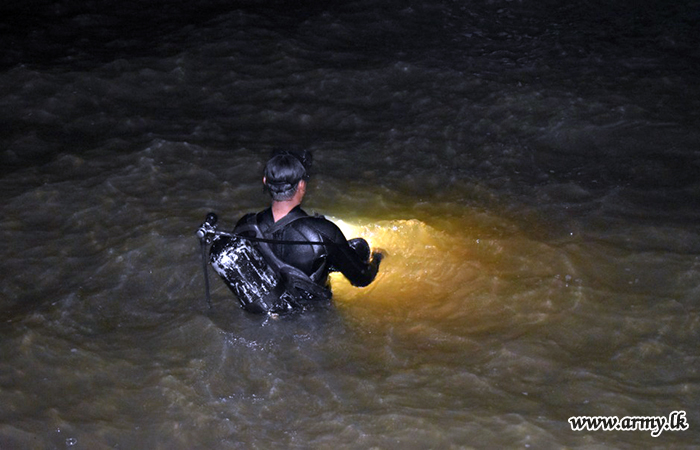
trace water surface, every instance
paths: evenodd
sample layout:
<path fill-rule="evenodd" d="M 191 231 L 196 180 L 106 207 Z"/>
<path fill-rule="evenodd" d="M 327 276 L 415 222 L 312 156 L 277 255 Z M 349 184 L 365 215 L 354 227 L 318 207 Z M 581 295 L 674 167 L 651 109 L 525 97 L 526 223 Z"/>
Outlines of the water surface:
<path fill-rule="evenodd" d="M 7 18 L 0 32 L 9 45 L 0 60 L 2 286 L 0 300 L 0 448 L 244 448 L 693 448 L 698 442 L 700 295 L 700 157 L 697 32 L 700 15 L 693 2 L 659 3 L 455 2 L 354 2 L 324 6 L 271 2 L 131 3 L 102 1 L 85 4 L 68 0 L 2 6 Z M 218 212 L 222 228 L 231 228 L 242 214 L 266 207 L 260 176 L 268 153 L 276 146 L 306 147 L 315 153 L 315 171 L 304 207 L 335 219 L 350 237 L 362 235 L 388 255 L 374 284 L 359 290 L 334 277 L 335 301 L 331 309 L 276 319 L 250 315 L 239 309 L 227 288 L 212 276 L 213 309 L 207 308 L 196 229 L 209 211 Z M 571 431 L 570 416 L 663 416 L 685 410 L 690 428 L 653 437 L 647 432 Z"/>

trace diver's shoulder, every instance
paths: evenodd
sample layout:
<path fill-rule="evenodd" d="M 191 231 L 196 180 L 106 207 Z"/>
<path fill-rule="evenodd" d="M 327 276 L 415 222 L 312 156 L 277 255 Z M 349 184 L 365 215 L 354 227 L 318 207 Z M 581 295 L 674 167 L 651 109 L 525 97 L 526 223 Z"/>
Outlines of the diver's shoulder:
<path fill-rule="evenodd" d="M 335 225 L 323 215 L 315 212 L 306 215 L 303 219 L 312 223 L 322 226 Z"/>
<path fill-rule="evenodd" d="M 253 224 L 257 224 L 268 225 L 272 220 L 272 216 L 271 212 L 269 208 L 258 212 L 250 212 L 245 214 L 240 218 L 236 224 L 235 228 L 246 226 Z"/>
<path fill-rule="evenodd" d="M 327 236 L 333 236 L 342 235 L 342 233 L 338 226 L 333 222 L 322 215 L 318 214 L 314 214 L 308 216 L 304 218 L 304 222 L 308 225 L 314 228 L 318 231 L 321 232 Z"/>
<path fill-rule="evenodd" d="M 238 221 L 235 226 L 235 228 L 248 224 L 252 218 L 256 217 L 256 213 L 248 213 L 244 215 L 238 220 Z"/>

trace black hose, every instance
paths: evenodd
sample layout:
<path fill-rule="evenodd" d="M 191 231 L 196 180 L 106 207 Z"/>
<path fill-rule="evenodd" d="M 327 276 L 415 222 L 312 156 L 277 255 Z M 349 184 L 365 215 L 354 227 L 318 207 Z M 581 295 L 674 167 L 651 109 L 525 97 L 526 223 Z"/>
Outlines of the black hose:
<path fill-rule="evenodd" d="M 205 283 L 205 294 L 207 303 L 210 310 L 212 309 L 212 306 L 210 294 L 210 290 L 208 273 L 207 248 L 207 244 L 206 239 L 201 239 L 200 243 L 204 275 Z"/>

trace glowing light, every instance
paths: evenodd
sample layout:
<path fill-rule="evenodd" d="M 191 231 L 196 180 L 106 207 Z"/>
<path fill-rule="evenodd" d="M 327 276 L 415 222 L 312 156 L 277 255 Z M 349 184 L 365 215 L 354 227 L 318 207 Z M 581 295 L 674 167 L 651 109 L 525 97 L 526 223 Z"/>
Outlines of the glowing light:
<path fill-rule="evenodd" d="M 364 237 L 374 250 L 381 249 L 387 257 L 381 263 L 379 274 L 373 283 L 363 288 L 354 287 L 339 273 L 330 274 L 335 305 L 363 326 L 371 322 L 371 327 L 392 327 L 398 322 L 414 324 L 407 330 L 412 334 L 430 336 L 434 340 L 436 331 L 460 335 L 481 333 L 525 323 L 538 324 L 576 306 L 582 297 L 582 291 L 576 289 L 558 275 L 565 272 L 575 279 L 576 271 L 567 254 L 550 245 L 531 239 L 510 223 L 495 216 L 475 214 L 465 218 L 436 218 L 436 228 L 419 220 L 361 221 L 335 220 L 347 238 Z"/>
<path fill-rule="evenodd" d="M 350 239 L 352 237 L 363 237 L 359 235 L 362 231 L 361 227 L 349 223 L 341 219 L 336 218 L 332 217 L 327 218 L 337 225 L 342 231 L 346 238 Z"/>
<path fill-rule="evenodd" d="M 458 290 L 460 284 L 473 275 L 473 270 L 468 270 L 468 262 L 466 246 L 459 244 L 462 239 L 451 236 L 433 228 L 421 221 L 413 219 L 360 223 L 351 223 L 345 220 L 330 218 L 343 232 L 347 238 L 362 237 L 366 239 L 374 251 L 381 251 L 386 257 L 381 263 L 379 276 L 370 286 L 363 288 L 356 288 L 350 285 L 341 274 L 335 273 L 330 276 L 337 304 L 350 304 L 356 302 L 391 305 L 419 303 L 429 303 L 446 296 Z"/>

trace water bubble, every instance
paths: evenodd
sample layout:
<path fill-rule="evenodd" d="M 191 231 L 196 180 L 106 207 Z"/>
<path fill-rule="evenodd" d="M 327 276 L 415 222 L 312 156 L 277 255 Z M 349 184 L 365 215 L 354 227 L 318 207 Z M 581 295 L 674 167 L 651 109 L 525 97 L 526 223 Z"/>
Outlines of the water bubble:
<path fill-rule="evenodd" d="M 66 441 L 66 446 L 71 447 L 69 446 L 73 446 L 77 444 L 77 439 L 75 438 L 67 438 Z"/>

